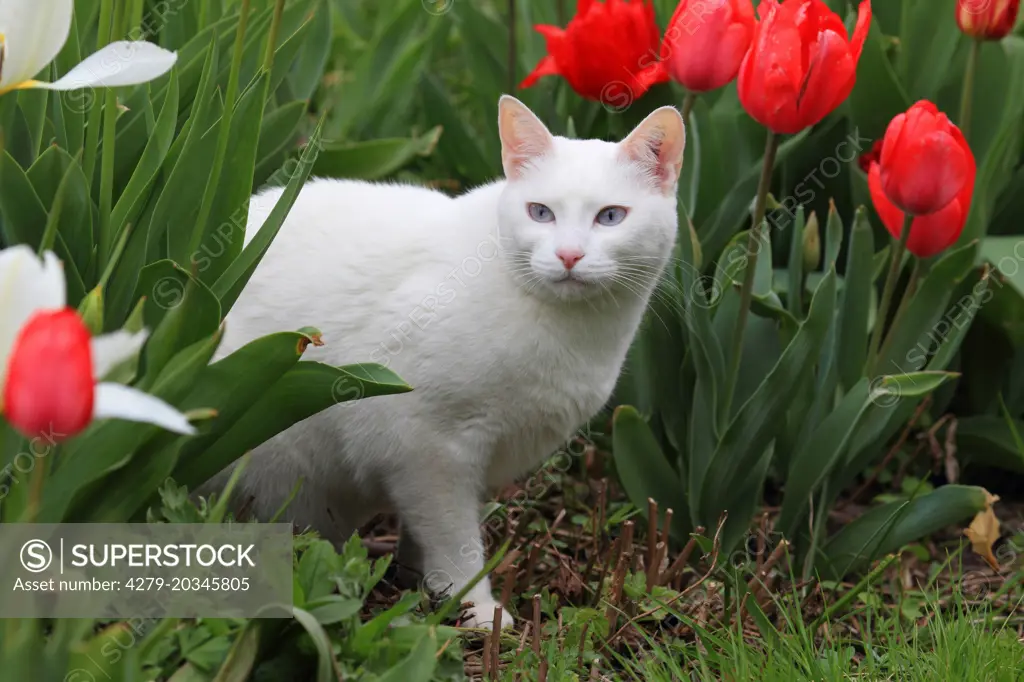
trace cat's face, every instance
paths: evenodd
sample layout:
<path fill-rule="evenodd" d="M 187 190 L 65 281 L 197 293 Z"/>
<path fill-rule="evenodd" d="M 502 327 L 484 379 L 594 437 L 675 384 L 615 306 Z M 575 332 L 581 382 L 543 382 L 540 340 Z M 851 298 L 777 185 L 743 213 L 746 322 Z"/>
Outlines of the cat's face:
<path fill-rule="evenodd" d="M 655 111 L 621 143 L 555 138 L 523 104 L 511 97 L 503 97 L 499 106 L 504 165 L 507 181 L 500 203 L 499 222 L 503 248 L 510 254 L 513 271 L 524 290 L 543 297 L 569 301 L 616 294 L 645 294 L 658 278 L 673 248 L 677 228 L 676 191 L 685 137 L 682 119 L 670 106 Z"/>

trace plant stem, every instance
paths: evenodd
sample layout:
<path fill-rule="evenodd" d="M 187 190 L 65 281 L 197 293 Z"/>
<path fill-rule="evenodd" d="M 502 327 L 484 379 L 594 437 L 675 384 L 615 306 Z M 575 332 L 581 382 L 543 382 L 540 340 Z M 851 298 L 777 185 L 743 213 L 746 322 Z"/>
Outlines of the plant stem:
<path fill-rule="evenodd" d="M 737 382 L 742 353 L 743 337 L 751 301 L 756 271 L 758 253 L 761 247 L 760 240 L 762 224 L 765 216 L 767 195 L 770 187 L 774 162 L 778 149 L 779 139 L 774 131 L 769 130 L 767 138 L 761 174 L 757 192 L 752 226 L 748 234 L 747 261 L 740 297 L 740 305 L 732 340 L 731 364 L 727 378 L 725 401 L 723 405 L 722 420 L 723 425 L 729 422 L 729 416 Z"/>
<path fill-rule="evenodd" d="M 142 19 L 144 12 L 145 0 L 133 0 L 130 11 L 127 16 L 129 17 L 125 30 L 131 40 L 141 40 L 145 39 L 145 35 L 142 29 Z M 205 23 L 200 23 L 199 26 L 205 26 Z"/>
<path fill-rule="evenodd" d="M 697 96 L 694 92 L 688 91 L 683 101 L 682 108 L 682 116 L 684 123 L 688 125 L 690 115 L 695 104 Z"/>
<path fill-rule="evenodd" d="M 882 342 L 878 357 L 884 357 L 893 335 L 905 313 L 919 282 L 925 271 L 921 259 L 915 258 L 911 274 L 906 288 L 901 298 L 900 303 L 895 314 L 891 325 Z"/>
<path fill-rule="evenodd" d="M 508 55 L 507 59 L 508 81 L 508 93 L 514 93 L 517 83 L 517 68 L 516 61 L 517 57 L 516 36 L 516 0 L 508 0 Z"/>
<path fill-rule="evenodd" d="M 112 228 L 110 221 L 113 197 L 113 181 L 117 116 L 117 100 L 115 88 L 106 88 L 104 97 L 101 159 L 100 173 L 99 210 L 100 225 L 99 229 L 98 260 L 101 271 L 106 265 L 113 241 Z M 129 8 L 122 2 L 116 2 L 113 8 L 110 35 L 111 40 L 120 38 Z"/>
<path fill-rule="evenodd" d="M 981 44 L 980 40 L 976 39 L 972 41 L 965 72 L 958 123 L 964 137 L 969 141 L 970 133 L 975 77 Z"/>
<path fill-rule="evenodd" d="M 883 292 L 869 346 L 868 359 L 866 366 L 868 372 L 872 371 L 875 363 L 879 345 L 898 277 L 903 257 L 909 237 L 914 216 L 908 213 L 905 217 L 900 238 L 893 252 L 887 277 L 884 285 Z"/>
<path fill-rule="evenodd" d="M 267 50 L 264 61 L 264 69 L 269 72 L 272 68 L 274 60 L 275 50 L 282 20 L 284 5 L 284 0 L 276 0 L 275 4 L 273 17 L 267 44 Z"/>
<path fill-rule="evenodd" d="M 94 178 L 95 164 L 99 145 L 102 108 L 97 104 L 95 95 L 88 100 L 88 120 L 82 166 L 87 184 L 91 189 Z M 111 23 L 113 7 L 113 0 L 102 0 L 100 7 L 96 47 L 97 51 L 109 43 L 112 35 Z"/>
<path fill-rule="evenodd" d="M 908 52 L 905 40 L 901 40 L 898 44 L 897 49 L 897 58 L 896 60 L 897 72 L 900 78 L 901 82 L 907 82 L 908 64 Z M 905 37 L 908 35 L 908 27 L 910 23 L 911 11 L 911 2 L 903 2 L 900 20 L 900 34 Z"/>

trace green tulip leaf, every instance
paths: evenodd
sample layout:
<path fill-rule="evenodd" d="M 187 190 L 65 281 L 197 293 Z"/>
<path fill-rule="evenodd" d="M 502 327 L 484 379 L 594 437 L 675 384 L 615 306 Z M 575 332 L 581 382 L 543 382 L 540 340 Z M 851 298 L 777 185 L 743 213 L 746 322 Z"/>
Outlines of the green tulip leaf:
<path fill-rule="evenodd" d="M 389 176 L 412 162 L 418 157 L 426 157 L 432 154 L 441 136 L 442 127 L 438 126 L 419 137 L 404 139 L 387 139 L 348 143 L 341 145 L 328 145 L 321 151 L 314 166 L 314 174 L 320 176 L 369 180 L 376 180 Z"/>
<path fill-rule="evenodd" d="M 298 162 L 283 192 L 268 216 L 255 235 L 212 286 L 213 291 L 220 300 L 225 315 L 229 311 L 254 272 L 257 266 L 281 227 L 314 165 L 320 148 L 324 119 L 321 118 Z"/>
<path fill-rule="evenodd" d="M 298 422 L 339 403 L 351 400 L 409 392 L 410 387 L 392 372 L 381 366 L 369 364 L 333 367 L 316 362 L 306 361 L 297 363 L 285 372 L 225 430 L 199 452 L 186 449 L 182 456 L 182 464 L 174 473 L 176 481 L 192 488 L 206 481 L 245 453 Z M 226 364 L 231 357 L 221 361 Z"/>
<path fill-rule="evenodd" d="M 837 355 L 837 366 L 844 387 L 849 391 L 860 380 L 866 359 L 869 312 L 874 290 L 872 272 L 873 243 L 872 230 L 867 218 L 865 209 L 861 208 L 857 211 L 852 230 L 850 247 L 847 254 L 846 273 L 843 290 L 841 295 Z"/>
<path fill-rule="evenodd" d="M 824 546 L 820 555 L 815 558 L 815 567 L 823 579 L 836 580 L 864 566 L 874 558 L 898 550 L 908 543 L 970 518 L 988 507 L 987 493 L 983 488 L 959 485 L 945 485 L 929 493 L 918 496 L 908 501 L 896 501 L 874 508 L 841 528 Z"/>
<path fill-rule="evenodd" d="M 684 493 L 684 484 L 679 475 L 669 464 L 650 429 L 637 411 L 630 406 L 619 406 L 613 415 L 613 453 L 618 474 L 630 499 L 642 514 L 646 514 L 650 497 L 657 500 L 661 509 L 671 508 L 675 510 L 671 531 L 676 540 L 685 540 L 690 530 L 684 511 L 690 509 Z"/>
<path fill-rule="evenodd" d="M 1013 433 L 1003 418 L 990 415 L 977 415 L 958 419 L 956 437 L 958 455 L 971 462 L 1019 473 L 1024 473 L 1024 452 L 1019 448 Z M 1013 420 L 1018 433 L 1024 433 L 1024 423 L 1018 420 Z"/>
<path fill-rule="evenodd" d="M 741 477 L 754 469 L 768 446 L 784 423 L 783 417 L 788 405 L 787 397 L 792 389 L 810 369 L 820 353 L 826 335 L 834 317 L 836 292 L 836 279 L 834 270 L 830 270 L 813 297 L 809 314 L 795 337 L 784 350 L 776 365 L 757 390 L 736 414 L 723 435 L 714 456 L 715 462 L 730 462 L 729 466 L 715 466 L 709 468 L 702 483 L 700 505 L 702 514 L 699 520 L 706 525 L 713 524 L 722 510 L 721 505 Z"/>

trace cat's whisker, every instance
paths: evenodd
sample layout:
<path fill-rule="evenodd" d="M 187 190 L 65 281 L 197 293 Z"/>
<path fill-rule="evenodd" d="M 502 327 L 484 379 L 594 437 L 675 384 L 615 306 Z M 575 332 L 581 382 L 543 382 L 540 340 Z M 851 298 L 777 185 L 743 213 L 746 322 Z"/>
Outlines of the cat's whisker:
<path fill-rule="evenodd" d="M 683 292 L 683 288 L 679 283 L 664 277 L 658 280 L 653 280 L 652 275 L 649 271 L 630 269 L 632 268 L 619 268 L 616 272 L 617 275 L 630 278 L 633 281 L 646 287 L 650 287 L 656 292 L 660 292 L 667 291 L 672 293 L 679 294 Z"/>
<path fill-rule="evenodd" d="M 613 282 L 621 286 L 628 291 L 632 293 L 642 300 L 647 298 L 647 293 L 637 286 L 636 283 L 631 280 L 620 275 L 618 275 L 612 279 Z"/>
<path fill-rule="evenodd" d="M 596 281 L 601 288 L 603 293 L 609 298 L 610 298 L 615 305 L 617 309 L 621 309 L 618 299 L 614 294 L 614 293 L 608 285 L 602 278 Z"/>
<path fill-rule="evenodd" d="M 650 290 L 654 293 L 670 292 L 673 293 L 679 293 L 683 290 L 678 284 L 665 278 L 659 279 L 652 278 L 652 272 L 632 270 L 628 268 L 621 268 L 616 273 L 617 276 L 627 279 Z"/>
<path fill-rule="evenodd" d="M 669 324 L 661 315 L 656 309 L 652 307 L 648 307 L 647 311 L 651 316 L 657 320 L 657 323 L 661 325 L 665 330 L 669 331 L 673 328 Z"/>
<path fill-rule="evenodd" d="M 619 272 L 612 280 L 616 282 L 636 293 L 640 295 L 636 290 L 649 291 L 650 300 L 662 302 L 669 308 L 680 308 L 680 303 L 672 294 L 678 295 L 680 292 L 667 287 L 663 289 L 657 286 L 651 288 L 650 282 L 649 278 L 643 277 L 639 278 L 627 272 Z"/>

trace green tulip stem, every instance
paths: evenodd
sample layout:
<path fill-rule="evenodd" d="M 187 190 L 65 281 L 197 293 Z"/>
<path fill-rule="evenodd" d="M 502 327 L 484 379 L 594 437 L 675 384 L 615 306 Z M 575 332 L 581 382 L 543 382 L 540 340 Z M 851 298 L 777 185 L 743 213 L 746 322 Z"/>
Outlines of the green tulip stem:
<path fill-rule="evenodd" d="M 508 21 L 507 25 L 508 35 L 508 54 L 507 59 L 508 87 L 507 92 L 511 94 L 515 92 L 517 85 L 517 52 L 516 29 L 516 0 L 508 0 Z"/>
<path fill-rule="evenodd" d="M 140 37 L 143 33 L 142 20 L 145 8 L 145 0 L 132 0 L 130 7 L 130 12 L 128 15 L 128 22 L 125 28 L 126 33 L 136 36 L 132 39 L 143 39 Z M 207 24 L 205 17 L 202 17 L 199 26 L 206 26 Z M 206 13 L 206 4 L 204 3 L 201 8 L 201 12 Z"/>
<path fill-rule="evenodd" d="M 85 100 L 87 106 L 88 120 L 82 166 L 88 187 L 92 187 L 97 156 L 100 143 L 100 130 L 102 118 L 102 108 L 96 101 L 96 96 Z M 111 40 L 111 23 L 113 11 L 113 0 L 101 0 L 97 33 L 96 47 L 97 51 L 108 44 Z"/>
<path fill-rule="evenodd" d="M 267 41 L 266 50 L 263 67 L 266 72 L 271 73 L 277 47 L 280 28 L 283 20 L 284 0 L 275 0 L 273 17 Z M 248 2 L 243 3 L 246 13 L 248 10 Z"/>
<path fill-rule="evenodd" d="M 980 40 L 974 39 L 971 44 L 964 77 L 959 117 L 958 121 L 960 129 L 965 138 L 969 140 L 971 123 L 975 78 L 981 44 Z"/>
<path fill-rule="evenodd" d="M 733 334 L 730 358 L 730 368 L 727 377 L 726 396 L 721 417 L 723 426 L 728 423 L 740 367 L 744 333 L 751 303 L 757 264 L 758 253 L 761 247 L 761 231 L 765 216 L 767 199 L 771 183 L 773 168 L 779 144 L 779 138 L 774 131 L 769 130 L 767 138 L 761 174 L 757 192 L 752 225 L 748 234 L 747 253 L 747 261 L 740 296 L 740 305 Z"/>
<path fill-rule="evenodd" d="M 907 242 L 909 237 L 914 216 L 908 213 L 905 216 L 904 223 L 899 241 L 893 251 L 891 260 L 871 338 L 866 368 L 869 372 L 873 369 L 879 349 L 879 345 L 894 292 Z"/>
<path fill-rule="evenodd" d="M 681 114 L 685 124 L 689 126 L 689 118 L 697 98 L 697 94 L 688 90 L 683 101 Z"/>
<path fill-rule="evenodd" d="M 114 87 L 107 87 L 104 93 L 102 116 L 102 138 L 100 156 L 99 222 L 98 237 L 98 263 L 101 270 L 107 264 L 113 242 L 113 226 L 109 223 L 113 206 L 113 193 L 116 129 L 118 110 L 116 93 Z M 124 24 L 128 10 L 125 0 L 119 0 L 113 4 L 110 28 L 110 41 L 118 40 L 124 34 Z"/>
<path fill-rule="evenodd" d="M 923 275 L 927 269 L 923 266 L 924 260 L 915 257 L 913 260 L 913 266 L 907 286 L 902 296 L 888 333 L 885 335 L 878 357 L 884 357 L 894 334 L 899 325 Z"/>

